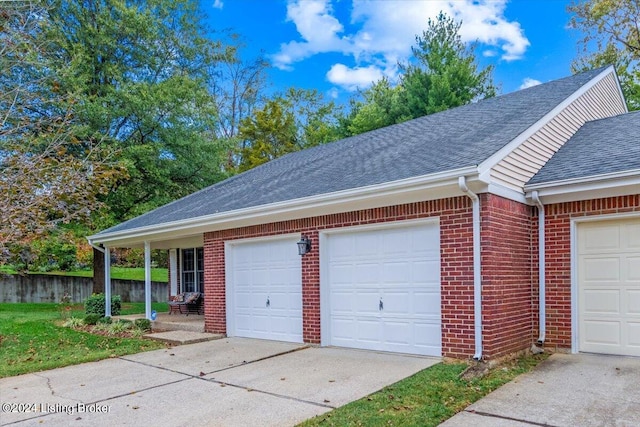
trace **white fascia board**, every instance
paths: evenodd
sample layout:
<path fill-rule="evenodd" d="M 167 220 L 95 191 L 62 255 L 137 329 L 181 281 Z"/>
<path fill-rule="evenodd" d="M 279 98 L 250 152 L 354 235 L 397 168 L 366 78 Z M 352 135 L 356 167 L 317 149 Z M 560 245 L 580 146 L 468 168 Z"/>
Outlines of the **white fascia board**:
<path fill-rule="evenodd" d="M 488 175 L 493 168 L 509 154 L 542 128 L 565 108 L 611 73 L 615 72 L 612 66 L 609 66 L 598 75 L 586 83 L 566 99 L 518 136 L 502 148 L 489 157 L 478 166 L 479 175 L 483 177 Z M 621 99 L 624 100 L 621 94 Z"/>
<path fill-rule="evenodd" d="M 486 185 L 478 182 L 477 166 L 471 166 L 444 172 L 352 189 L 241 209 L 138 228 L 89 236 L 88 241 L 93 244 L 103 244 L 113 247 L 120 245 L 133 246 L 144 240 L 159 241 L 200 234 L 204 232 L 329 214 L 412 202 L 420 200 L 430 200 L 461 195 L 457 182 L 459 176 L 465 176 L 473 186 Z"/>
<path fill-rule="evenodd" d="M 537 191 L 544 204 L 558 203 L 626 195 L 640 194 L 640 169 L 625 171 L 606 174 L 596 175 L 589 177 L 577 178 L 537 184 L 527 185 L 524 187 L 527 199 L 531 199 L 532 192 Z"/>

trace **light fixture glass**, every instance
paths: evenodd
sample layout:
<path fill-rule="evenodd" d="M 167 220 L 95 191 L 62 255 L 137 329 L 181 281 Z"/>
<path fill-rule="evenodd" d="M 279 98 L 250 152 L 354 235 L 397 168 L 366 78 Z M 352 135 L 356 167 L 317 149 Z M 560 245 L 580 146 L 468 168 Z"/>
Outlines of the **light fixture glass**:
<path fill-rule="evenodd" d="M 300 241 L 297 242 L 298 250 L 299 255 L 303 255 L 311 251 L 311 242 L 309 238 L 305 236 L 302 236 L 300 240 Z"/>

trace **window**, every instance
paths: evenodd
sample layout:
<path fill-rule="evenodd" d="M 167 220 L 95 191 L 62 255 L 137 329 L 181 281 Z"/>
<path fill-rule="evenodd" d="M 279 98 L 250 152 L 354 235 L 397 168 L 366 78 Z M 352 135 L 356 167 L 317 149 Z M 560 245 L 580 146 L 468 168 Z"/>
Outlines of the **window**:
<path fill-rule="evenodd" d="M 181 249 L 181 267 L 182 272 L 181 277 L 181 286 L 183 292 L 203 292 L 204 288 L 204 253 L 203 248 L 193 248 L 189 249 Z"/>

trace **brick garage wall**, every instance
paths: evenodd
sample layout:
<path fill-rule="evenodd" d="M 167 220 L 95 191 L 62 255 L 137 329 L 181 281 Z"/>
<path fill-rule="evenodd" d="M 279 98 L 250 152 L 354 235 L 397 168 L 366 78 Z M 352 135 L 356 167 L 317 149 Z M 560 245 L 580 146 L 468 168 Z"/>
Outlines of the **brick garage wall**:
<path fill-rule="evenodd" d="M 489 358 L 496 358 L 527 348 L 531 345 L 532 327 L 532 247 L 531 243 L 532 233 L 531 221 L 532 207 L 491 194 L 481 194 L 481 236 L 483 323 L 483 354 Z"/>
<path fill-rule="evenodd" d="M 634 212 L 640 212 L 640 195 L 633 195 L 547 205 L 545 209 L 546 290 L 546 312 L 547 318 L 545 347 L 559 349 L 570 349 L 572 340 L 571 331 L 571 250 L 570 231 L 571 219 L 590 216 Z M 537 237 L 537 228 L 535 231 Z"/>
<path fill-rule="evenodd" d="M 473 355 L 474 348 L 472 231 L 471 202 L 466 196 L 447 199 L 415 203 L 300 219 L 205 233 L 204 240 L 205 274 L 205 330 L 218 333 L 226 333 L 224 241 L 236 239 L 271 236 L 289 233 L 301 233 L 311 238 L 314 249 L 302 258 L 303 337 L 305 342 L 320 343 L 320 290 L 318 236 L 321 230 L 342 227 L 433 217 L 439 217 L 441 230 L 441 279 L 442 301 L 443 353 L 445 357 L 466 358 Z"/>

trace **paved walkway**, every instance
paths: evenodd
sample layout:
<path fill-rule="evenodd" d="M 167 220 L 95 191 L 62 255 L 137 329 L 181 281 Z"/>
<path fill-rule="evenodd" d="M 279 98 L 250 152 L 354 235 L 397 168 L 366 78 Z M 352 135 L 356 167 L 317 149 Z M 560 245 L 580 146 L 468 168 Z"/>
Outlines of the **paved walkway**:
<path fill-rule="evenodd" d="M 0 379 L 0 399 L 3 405 L 0 424 L 22 426 L 242 426 L 282 426 L 293 425 L 369 394 L 436 363 L 439 359 L 330 348 L 317 348 L 304 345 L 248 339 L 227 338 L 187 345 L 9 378 Z"/>
<path fill-rule="evenodd" d="M 530 373 L 521 376 L 485 397 L 441 425 L 443 427 L 529 427 L 536 426 L 559 427 L 640 427 L 640 358 L 585 354 L 554 354 Z"/>

